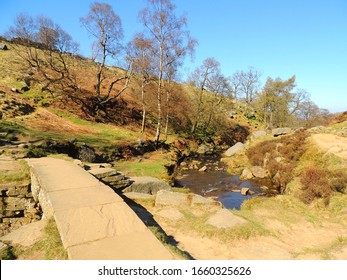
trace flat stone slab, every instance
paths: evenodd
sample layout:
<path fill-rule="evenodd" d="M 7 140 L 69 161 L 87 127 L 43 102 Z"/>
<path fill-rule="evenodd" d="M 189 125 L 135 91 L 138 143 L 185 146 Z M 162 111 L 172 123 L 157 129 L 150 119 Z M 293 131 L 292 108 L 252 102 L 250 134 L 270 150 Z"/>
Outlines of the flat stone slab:
<path fill-rule="evenodd" d="M 218 228 L 232 228 L 246 223 L 247 222 L 243 219 L 232 214 L 229 210 L 225 209 L 220 209 L 212 216 L 207 220 L 207 224 L 211 225 Z"/>
<path fill-rule="evenodd" d="M 115 169 L 109 168 L 95 168 L 97 169 L 93 169 L 89 170 L 89 174 L 90 173 L 96 177 L 100 179 L 107 177 L 112 176 L 118 173 L 117 172 Z"/>
<path fill-rule="evenodd" d="M 103 185 L 100 181 L 87 172 L 82 168 L 70 162 L 65 161 L 60 159 L 48 158 L 41 158 L 37 159 L 27 159 L 28 164 L 32 167 L 32 171 L 36 174 L 40 181 L 41 187 L 44 187 L 46 191 L 56 191 L 60 190 L 73 189 L 84 188 L 92 186 L 99 186 Z"/>
<path fill-rule="evenodd" d="M 53 192 L 49 192 L 48 195 L 50 201 L 54 207 L 55 211 L 59 210 L 63 210 L 79 208 L 84 207 L 101 205 L 108 204 L 116 202 L 122 202 L 123 200 L 122 198 L 115 194 L 113 190 L 106 186 L 101 185 L 84 188 L 65 190 Z M 65 199 L 68 197 L 70 199 Z"/>
<path fill-rule="evenodd" d="M 168 251 L 147 228 L 148 232 L 134 232 L 119 236 L 107 238 L 70 247 L 67 249 L 69 258 L 72 255 L 74 260 L 172 260 L 173 256 Z"/>
<path fill-rule="evenodd" d="M 155 206 L 172 206 L 189 205 L 189 203 L 188 194 L 176 192 L 169 191 L 165 190 L 162 190 L 158 192 L 156 196 Z"/>
<path fill-rule="evenodd" d="M 25 247 L 29 247 L 33 245 L 43 237 L 43 230 L 47 223 L 47 220 L 41 220 L 23 226 L 0 238 L 1 241 L 9 242 L 12 244 L 18 244 Z"/>
<path fill-rule="evenodd" d="M 117 236 L 134 232 L 146 231 L 146 227 L 133 211 L 124 203 L 113 203 L 111 204 L 65 210 L 59 210 L 54 214 L 59 231 L 60 231 L 64 247 L 69 247 L 75 245 L 98 240 L 105 238 Z"/>

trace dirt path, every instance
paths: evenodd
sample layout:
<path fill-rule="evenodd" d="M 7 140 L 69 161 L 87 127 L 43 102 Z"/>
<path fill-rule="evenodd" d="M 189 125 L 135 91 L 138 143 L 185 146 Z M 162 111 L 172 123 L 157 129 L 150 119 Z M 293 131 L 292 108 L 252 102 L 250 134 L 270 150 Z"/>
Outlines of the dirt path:
<path fill-rule="evenodd" d="M 347 138 L 342 137 L 331 134 L 313 134 L 311 137 L 314 143 L 316 144 L 322 149 L 327 152 L 332 153 L 342 158 L 347 159 Z"/>
<path fill-rule="evenodd" d="M 292 225 L 285 225 L 275 220 L 268 219 L 266 222 L 268 229 L 276 233 L 276 236 L 263 236 L 253 237 L 246 240 L 235 240 L 231 242 L 223 242 L 215 238 L 209 238 L 201 236 L 193 232 L 181 232 L 162 219 L 159 223 L 168 234 L 172 235 L 178 243 L 178 247 L 182 250 L 188 252 L 193 258 L 201 260 L 228 260 L 232 259 L 247 260 L 275 260 L 308 259 L 312 260 L 323 259 L 347 259 L 347 246 L 344 241 L 339 247 L 339 240 L 347 237 L 346 223 L 342 224 L 332 223 L 326 223 L 315 225 L 306 221 L 301 221 Z"/>

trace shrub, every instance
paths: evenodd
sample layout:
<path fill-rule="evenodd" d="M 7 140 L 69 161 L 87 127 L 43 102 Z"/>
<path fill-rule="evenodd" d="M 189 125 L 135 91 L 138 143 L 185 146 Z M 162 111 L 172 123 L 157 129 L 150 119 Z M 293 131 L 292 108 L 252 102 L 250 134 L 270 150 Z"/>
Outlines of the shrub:
<path fill-rule="evenodd" d="M 296 167 L 301 156 L 305 153 L 307 146 L 305 145 L 305 141 L 308 135 L 305 131 L 300 130 L 293 134 L 278 139 L 262 142 L 248 150 L 246 154 L 251 164 L 261 166 L 264 164 L 266 168 L 270 173 L 273 185 L 278 188 L 279 191 L 284 192 L 287 184 L 294 178 L 294 170 Z M 284 159 L 279 162 L 274 159 L 279 156 Z M 266 157 L 267 161 L 263 161 Z"/>
<path fill-rule="evenodd" d="M 263 164 L 264 158 L 266 153 L 270 153 L 272 154 L 276 151 L 276 147 L 278 142 L 278 140 L 269 140 L 261 143 L 253 147 L 249 148 L 246 152 L 246 154 L 251 164 L 255 166 L 262 166 Z"/>
<path fill-rule="evenodd" d="M 329 198 L 332 192 L 332 188 L 328 178 L 328 172 L 329 171 L 314 167 L 309 167 L 301 174 L 300 179 L 303 186 L 302 189 L 303 192 L 301 193 L 300 198 L 304 203 L 308 204 L 312 202 L 316 198 Z"/>
<path fill-rule="evenodd" d="M 329 175 L 329 182 L 333 190 L 339 192 L 344 193 L 347 187 L 347 172 L 344 170 L 333 170 L 335 171 L 331 171 Z"/>

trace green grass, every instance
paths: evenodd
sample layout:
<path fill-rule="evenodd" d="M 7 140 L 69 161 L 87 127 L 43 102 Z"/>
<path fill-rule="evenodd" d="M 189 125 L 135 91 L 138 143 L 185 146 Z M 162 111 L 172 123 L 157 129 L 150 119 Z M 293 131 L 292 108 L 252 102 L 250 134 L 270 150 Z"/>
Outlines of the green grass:
<path fill-rule="evenodd" d="M 155 235 L 157 239 L 163 243 L 170 251 L 180 257 L 180 258 L 188 260 L 192 258 L 191 257 L 172 244 L 171 245 L 170 238 L 160 227 L 156 226 L 148 226 L 149 230 Z"/>
<path fill-rule="evenodd" d="M 0 131 L 6 132 L 10 132 L 10 135 L 29 136 L 33 138 L 39 138 L 58 141 L 75 139 L 102 151 L 113 150 L 117 145 L 126 143 L 129 144 L 135 141 L 141 137 L 140 133 L 137 133 L 125 128 L 119 127 L 109 124 L 103 124 L 87 121 L 79 118 L 71 114 L 57 110 L 50 109 L 51 112 L 75 124 L 82 126 L 91 131 L 88 133 L 69 133 L 54 131 L 42 131 L 29 128 L 17 123 L 14 121 L 0 121 Z"/>
<path fill-rule="evenodd" d="M 271 232 L 258 223 L 250 220 L 245 224 L 229 229 L 218 229 L 206 223 L 211 215 L 208 211 L 202 215 L 197 216 L 187 209 L 182 209 L 181 211 L 184 215 L 185 219 L 183 219 L 177 223 L 177 227 L 184 232 L 188 232 L 192 231 L 199 234 L 201 237 L 215 238 L 225 243 L 230 242 L 234 240 L 246 240 L 252 237 L 256 236 L 260 236 L 271 235 Z M 245 217 L 233 212 L 238 216 Z"/>
<path fill-rule="evenodd" d="M 325 247 L 319 248 L 306 248 L 301 251 L 303 252 L 297 252 L 292 254 L 296 257 L 297 257 L 301 255 L 310 254 L 318 255 L 322 260 L 329 260 L 333 259 L 333 253 L 337 252 L 346 246 L 347 246 L 347 237 L 340 236 L 333 242 L 329 245 Z"/>
<path fill-rule="evenodd" d="M 123 173 L 127 176 L 149 176 L 159 178 L 159 179 L 164 178 L 167 176 L 165 165 L 167 161 L 164 159 L 157 159 L 159 160 L 151 161 L 120 161 L 116 163 L 115 168 Z"/>
<path fill-rule="evenodd" d="M 50 218 L 44 230 L 44 239 L 36 245 L 38 250 L 44 250 L 45 252 L 45 259 L 50 260 L 63 260 L 68 259 L 68 256 L 66 251 L 63 246 L 60 235 L 55 222 L 53 218 Z"/>
<path fill-rule="evenodd" d="M 248 200 L 244 202 L 239 213 L 240 216 L 256 223 L 262 224 L 264 217 L 260 215 L 256 215 L 258 211 L 266 211 L 266 219 L 276 220 L 288 227 L 291 227 L 297 223 L 302 219 L 314 224 L 319 225 L 321 224 L 323 220 L 318 213 L 309 208 L 302 202 L 297 198 L 291 195 L 280 195 L 275 197 L 269 198 L 260 198 L 260 197 Z"/>

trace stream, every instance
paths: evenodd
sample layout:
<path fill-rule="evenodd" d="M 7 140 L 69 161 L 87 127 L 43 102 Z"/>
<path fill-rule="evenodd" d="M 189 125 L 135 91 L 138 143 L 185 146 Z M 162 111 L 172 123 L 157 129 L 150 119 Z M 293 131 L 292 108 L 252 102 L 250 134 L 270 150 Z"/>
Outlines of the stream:
<path fill-rule="evenodd" d="M 241 205 L 244 201 L 257 196 L 269 196 L 270 194 L 269 190 L 271 185 L 270 180 L 262 179 L 240 180 L 239 175 L 231 175 L 226 172 L 226 165 L 220 161 L 220 156 L 210 156 L 198 161 L 192 160 L 188 161 L 181 165 L 178 175 L 175 177 L 177 186 L 185 187 L 189 188 L 191 192 L 208 197 L 214 197 L 216 200 L 221 202 L 226 209 L 240 209 Z M 249 195 L 241 195 L 241 188 L 249 188 Z M 208 168 L 205 172 L 198 171 L 198 169 L 205 166 Z"/>

